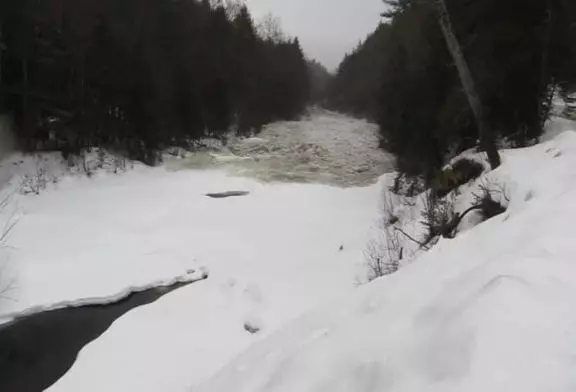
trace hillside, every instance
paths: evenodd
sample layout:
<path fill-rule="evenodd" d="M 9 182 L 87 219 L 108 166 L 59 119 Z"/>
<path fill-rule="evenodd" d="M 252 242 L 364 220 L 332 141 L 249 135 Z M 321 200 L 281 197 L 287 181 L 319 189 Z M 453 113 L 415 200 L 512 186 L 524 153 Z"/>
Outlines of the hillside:
<path fill-rule="evenodd" d="M 576 388 L 573 359 L 576 354 L 576 318 L 573 313 L 576 284 L 575 246 L 572 231 L 576 210 L 574 203 L 576 196 L 576 133 L 568 130 L 549 141 L 530 148 L 501 151 L 504 165 L 478 180 L 501 184 L 510 202 L 505 213 L 459 234 L 454 240 L 443 239 L 429 251 L 421 254 L 397 273 L 374 281 L 355 292 L 309 314 L 251 349 L 227 366 L 201 388 L 191 388 L 196 392 L 240 391 L 244 392 L 309 391 L 530 391 L 567 391 Z M 475 185 L 467 185 L 460 191 L 465 198 Z"/>

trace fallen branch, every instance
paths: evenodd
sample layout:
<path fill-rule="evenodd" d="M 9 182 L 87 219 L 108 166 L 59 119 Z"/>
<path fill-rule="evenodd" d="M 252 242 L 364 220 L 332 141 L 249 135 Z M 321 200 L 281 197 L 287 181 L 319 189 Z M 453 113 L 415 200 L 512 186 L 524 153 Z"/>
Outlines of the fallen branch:
<path fill-rule="evenodd" d="M 481 210 L 483 206 L 477 205 L 473 205 L 462 213 L 458 215 L 456 219 L 452 228 L 452 236 L 455 236 L 456 233 L 455 233 L 458 227 L 465 216 L 471 212 L 477 210 Z"/>
<path fill-rule="evenodd" d="M 225 198 L 232 197 L 245 196 L 249 194 L 249 192 L 245 191 L 231 191 L 227 192 L 215 193 L 210 193 L 206 194 L 207 197 L 214 198 Z"/>
<path fill-rule="evenodd" d="M 415 239 L 411 236 L 405 232 L 401 229 L 397 227 L 395 227 L 395 230 L 399 232 L 409 239 L 410 240 L 417 244 L 421 247 L 425 247 L 427 245 Z"/>

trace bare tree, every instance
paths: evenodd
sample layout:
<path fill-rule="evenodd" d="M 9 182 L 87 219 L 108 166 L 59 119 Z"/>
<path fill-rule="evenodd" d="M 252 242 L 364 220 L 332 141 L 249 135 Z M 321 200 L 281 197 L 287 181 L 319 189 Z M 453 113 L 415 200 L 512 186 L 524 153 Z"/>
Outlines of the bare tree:
<path fill-rule="evenodd" d="M 286 38 L 284 32 L 282 31 L 280 19 L 269 13 L 262 18 L 257 25 L 257 30 L 259 35 L 263 38 L 271 41 L 276 43 L 284 41 Z"/>
<path fill-rule="evenodd" d="M 364 251 L 365 264 L 367 274 L 366 279 L 370 281 L 383 276 L 395 273 L 400 267 L 400 263 L 404 256 L 404 250 L 399 237 L 396 224 L 399 223 L 399 218 L 394 212 L 394 202 L 391 191 L 386 190 L 384 195 L 382 209 L 382 219 L 379 225 L 378 235 L 369 241 Z"/>
<path fill-rule="evenodd" d="M 450 52 L 453 58 L 466 94 L 477 124 L 481 147 L 487 154 L 490 165 L 494 169 L 500 165 L 501 161 L 495 141 L 495 136 L 487 120 L 484 107 L 461 46 L 455 34 L 445 0 L 434 0 L 438 14 L 439 21 Z"/>
<path fill-rule="evenodd" d="M 224 7 L 229 18 L 233 19 L 239 14 L 241 9 L 246 5 L 244 0 L 209 0 L 212 7 Z"/>
<path fill-rule="evenodd" d="M 364 254 L 367 271 L 367 280 L 371 281 L 380 277 L 392 274 L 398 271 L 400 267 L 400 263 L 403 257 L 403 250 L 397 232 L 392 228 L 384 230 L 383 238 L 375 239 L 370 240 L 367 245 Z"/>

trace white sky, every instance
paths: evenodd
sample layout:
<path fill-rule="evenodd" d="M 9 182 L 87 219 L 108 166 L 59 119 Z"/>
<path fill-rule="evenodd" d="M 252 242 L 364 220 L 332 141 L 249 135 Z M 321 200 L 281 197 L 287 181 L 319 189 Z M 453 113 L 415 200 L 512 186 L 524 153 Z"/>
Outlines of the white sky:
<path fill-rule="evenodd" d="M 302 47 L 308 56 L 319 61 L 331 70 L 335 70 L 345 54 L 350 51 L 371 32 L 375 29 L 381 19 L 380 15 L 384 10 L 385 6 L 382 0 L 245 0 L 256 22 L 269 12 L 280 19 L 283 31 L 288 35 L 299 37 Z"/>

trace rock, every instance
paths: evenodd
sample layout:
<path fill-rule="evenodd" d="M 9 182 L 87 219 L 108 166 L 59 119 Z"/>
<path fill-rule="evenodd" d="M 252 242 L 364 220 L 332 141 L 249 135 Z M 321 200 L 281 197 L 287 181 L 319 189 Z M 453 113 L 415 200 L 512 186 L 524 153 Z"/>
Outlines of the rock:
<path fill-rule="evenodd" d="M 354 168 L 353 171 L 356 173 L 364 173 L 369 171 L 370 169 L 370 167 L 366 165 L 362 165 Z"/>
<path fill-rule="evenodd" d="M 247 322 L 248 323 L 244 323 L 244 329 L 251 334 L 255 334 L 259 332 L 260 330 L 260 328 L 258 326 L 254 325 L 251 324 Z"/>
<path fill-rule="evenodd" d="M 249 194 L 251 192 L 245 191 L 229 191 L 225 192 L 215 193 L 210 193 L 206 194 L 207 197 L 214 198 L 225 198 L 234 197 L 245 196 Z"/>

